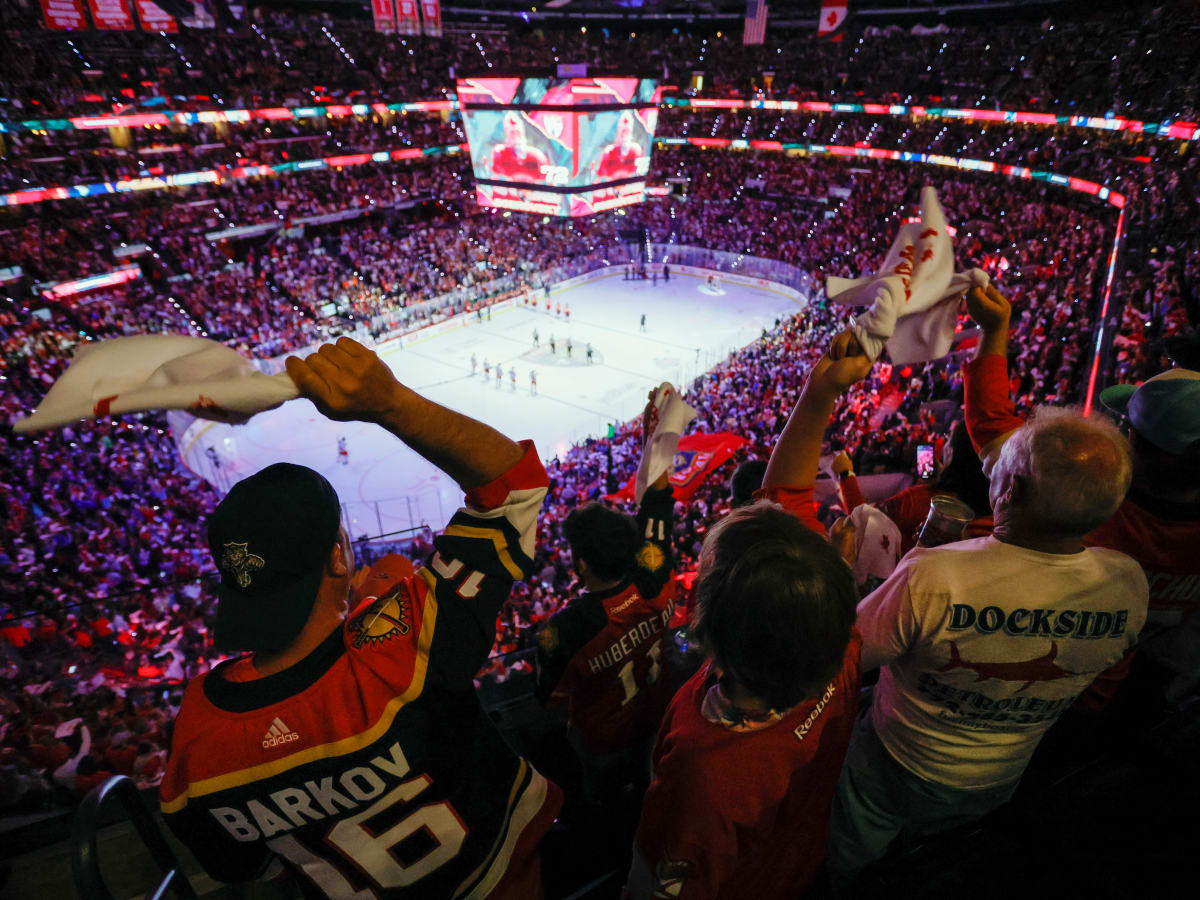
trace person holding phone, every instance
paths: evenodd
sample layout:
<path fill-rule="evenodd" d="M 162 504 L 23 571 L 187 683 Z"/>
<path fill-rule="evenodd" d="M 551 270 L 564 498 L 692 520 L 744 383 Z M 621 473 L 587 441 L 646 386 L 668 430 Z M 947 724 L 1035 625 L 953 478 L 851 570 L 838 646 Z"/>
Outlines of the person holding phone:
<path fill-rule="evenodd" d="M 991 533 L 993 524 L 988 496 L 988 482 L 982 472 L 982 464 L 975 452 L 962 420 L 955 420 L 943 454 L 941 471 L 928 481 L 921 481 L 878 504 L 878 508 L 898 526 L 901 538 L 901 555 L 915 547 L 921 527 L 928 515 L 932 498 L 937 495 L 949 495 L 971 507 L 976 516 L 967 526 L 962 539 L 985 536 Z M 835 458 L 831 467 L 838 480 L 842 499 L 848 513 L 866 501 L 854 473 L 850 457 L 842 451 Z"/>

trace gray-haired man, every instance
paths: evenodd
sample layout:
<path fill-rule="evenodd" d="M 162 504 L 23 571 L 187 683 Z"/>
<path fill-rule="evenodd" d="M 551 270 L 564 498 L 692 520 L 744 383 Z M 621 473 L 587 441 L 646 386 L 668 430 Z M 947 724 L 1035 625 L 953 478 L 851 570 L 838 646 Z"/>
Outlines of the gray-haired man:
<path fill-rule="evenodd" d="M 1128 443 L 1109 420 L 1060 409 L 1042 409 L 1027 423 L 1017 419 L 984 448 L 995 528 L 991 536 L 910 552 L 888 580 L 859 604 L 857 626 L 863 638 L 862 668 L 883 667 L 871 707 L 859 721 L 833 804 L 828 860 L 836 881 L 848 880 L 885 853 L 898 834 L 929 835 L 981 816 L 1010 798 L 1043 734 L 1098 674 L 1113 664 L 1133 645 L 1146 618 L 1148 586 L 1140 565 L 1120 551 L 1085 547 L 1084 537 L 1114 514 L 1130 486 L 1131 464 Z M 1009 303 L 993 288 L 968 295 L 969 310 L 985 331 L 976 358 L 966 369 L 967 425 L 978 418 L 976 385 L 990 367 L 1005 365 Z"/>

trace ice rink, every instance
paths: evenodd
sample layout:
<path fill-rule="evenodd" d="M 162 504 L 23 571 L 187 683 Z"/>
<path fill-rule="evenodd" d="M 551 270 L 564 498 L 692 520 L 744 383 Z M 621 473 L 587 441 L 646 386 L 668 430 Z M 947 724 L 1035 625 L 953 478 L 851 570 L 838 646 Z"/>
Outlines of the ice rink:
<path fill-rule="evenodd" d="M 641 411 L 648 390 L 665 380 L 683 385 L 771 327 L 777 317 L 797 312 L 801 305 L 784 291 L 719 281 L 714 290 L 698 275 L 674 273 L 670 282 L 626 281 L 614 269 L 610 276 L 553 290 L 550 303 L 570 305 L 570 321 L 547 314 L 540 294 L 538 312 L 522 307 L 503 309 L 484 321 L 422 339 L 419 332 L 405 339 L 403 347 L 385 343 L 378 352 L 401 381 L 437 402 L 480 419 L 513 437 L 533 439 L 544 459 L 563 454 L 572 443 L 605 433 L 608 423 L 625 421 Z M 363 423 L 336 423 L 321 417 L 306 399 L 260 414 L 241 427 L 206 422 L 191 431 L 183 449 L 186 464 L 225 491 L 235 481 L 279 460 L 303 464 L 324 474 L 338 491 L 352 537 L 387 534 L 424 524 L 440 529 L 460 503 L 461 493 L 454 483 L 381 428 Z M 537 395 L 531 395 L 530 372 L 537 372 Z M 484 358 L 492 365 L 492 377 L 483 378 Z M 494 379 L 497 361 L 504 368 L 501 382 Z M 339 438 L 345 438 L 346 456 L 339 455 Z M 477 359 L 477 374 L 471 375 L 471 354 Z M 590 342 L 594 360 L 589 364 L 585 351 Z M 515 389 L 510 380 L 509 369 L 516 369 Z M 534 347 L 533 330 L 539 332 L 540 346 Z M 549 350 L 552 335 L 558 352 Z"/>

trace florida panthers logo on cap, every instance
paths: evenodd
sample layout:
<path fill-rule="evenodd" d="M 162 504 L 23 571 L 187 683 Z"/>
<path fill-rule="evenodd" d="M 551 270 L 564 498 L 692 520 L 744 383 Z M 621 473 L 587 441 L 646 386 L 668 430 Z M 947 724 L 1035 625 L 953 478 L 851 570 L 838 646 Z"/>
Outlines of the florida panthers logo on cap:
<path fill-rule="evenodd" d="M 229 542 L 224 545 L 220 566 L 223 570 L 227 570 L 234 575 L 239 587 L 244 588 L 248 587 L 252 582 L 251 574 L 265 566 L 265 561 L 262 557 L 248 551 L 248 543 Z"/>

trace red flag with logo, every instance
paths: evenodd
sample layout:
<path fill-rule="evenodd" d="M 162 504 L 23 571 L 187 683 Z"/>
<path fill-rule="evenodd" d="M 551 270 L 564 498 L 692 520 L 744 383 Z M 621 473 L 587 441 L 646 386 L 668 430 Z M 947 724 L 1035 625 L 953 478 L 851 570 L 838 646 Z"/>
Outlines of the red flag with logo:
<path fill-rule="evenodd" d="M 669 481 L 673 488 L 676 499 L 686 502 L 703 483 L 709 474 L 723 464 L 739 449 L 748 443 L 747 439 L 728 432 L 697 433 L 681 437 L 674 458 Z M 606 497 L 612 500 L 634 500 L 636 475 L 618 491 Z"/>
<path fill-rule="evenodd" d="M 136 28 L 131 10 L 127 0 L 87 0 L 94 24 L 97 30 L 119 30 L 128 31 Z"/>
<path fill-rule="evenodd" d="M 420 14 L 417 4 L 417 0 L 396 0 L 395 4 L 396 12 L 396 31 L 402 35 L 417 35 L 421 34 L 420 19 Z"/>
<path fill-rule="evenodd" d="M 424 31 L 427 36 L 441 37 L 443 32 L 440 5 L 440 0 L 420 0 L 421 10 L 424 21 Z"/>
<path fill-rule="evenodd" d="M 87 30 L 88 24 L 81 0 L 41 0 L 41 5 L 43 12 L 45 27 L 51 30 Z"/>
<path fill-rule="evenodd" d="M 393 0 L 372 0 L 372 7 L 376 31 L 386 33 L 391 33 L 395 31 L 395 14 Z"/>
<path fill-rule="evenodd" d="M 849 5 L 849 0 L 822 0 L 822 6 L 818 22 L 818 38 L 828 38 L 833 41 L 840 42 L 843 38 L 843 30 L 848 17 Z"/>
<path fill-rule="evenodd" d="M 154 32 L 177 33 L 179 29 L 178 23 L 175 18 L 166 12 L 151 0 L 136 0 L 137 11 L 143 32 Z"/>

